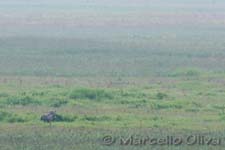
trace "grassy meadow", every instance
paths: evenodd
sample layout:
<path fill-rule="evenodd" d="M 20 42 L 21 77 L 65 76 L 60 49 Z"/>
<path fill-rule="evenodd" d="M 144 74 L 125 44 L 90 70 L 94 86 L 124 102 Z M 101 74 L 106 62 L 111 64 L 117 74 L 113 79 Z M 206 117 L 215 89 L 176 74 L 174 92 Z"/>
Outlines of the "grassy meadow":
<path fill-rule="evenodd" d="M 225 47 L 225 21 L 225 3 L 217 0 L 171 0 L 167 1 L 157 0 L 117 0 L 113 1 L 89 0 L 85 1 L 79 0 L 74 1 L 70 0 L 61 1 L 57 0 L 9 0 L 0 2 L 0 150 L 111 150 L 128 149 L 135 150 L 139 149 L 148 150 L 223 150 L 225 143 Z M 204 142 L 200 141 L 192 145 L 183 143 L 179 145 L 157 144 L 146 144 L 145 138 L 164 138 L 169 136 L 186 138 L 191 135 L 206 137 Z M 40 121 L 41 116 L 50 111 L 54 111 L 62 117 L 51 124 Z M 130 136 L 136 136 L 135 141 L 121 146 L 121 140 L 126 143 Z M 220 144 L 212 144 L 210 138 L 220 139 Z"/>
<path fill-rule="evenodd" d="M 138 78 L 79 78 L 57 77 L 53 78 L 39 77 L 3 77 L 1 81 L 0 106 L 0 126 L 1 132 L 0 137 L 1 149 L 16 149 L 21 150 L 28 149 L 37 150 L 54 149 L 58 150 L 67 149 L 158 149 L 198 149 L 223 149 L 223 144 L 218 146 L 206 145 L 198 145 L 192 146 L 188 145 L 174 146 L 142 145 L 136 146 L 130 145 L 126 146 L 116 143 L 110 146 L 105 146 L 102 140 L 106 134 L 118 138 L 121 136 L 128 136 L 133 135 L 159 137 L 163 137 L 167 135 L 174 136 L 197 135 L 203 135 L 211 137 L 219 137 L 224 138 L 225 108 L 224 100 L 225 90 L 224 74 L 208 74 L 196 72 L 196 69 L 189 70 L 178 71 L 170 77 Z M 39 116 L 53 109 L 62 116 L 62 120 L 54 122 L 50 125 L 41 121 Z"/>

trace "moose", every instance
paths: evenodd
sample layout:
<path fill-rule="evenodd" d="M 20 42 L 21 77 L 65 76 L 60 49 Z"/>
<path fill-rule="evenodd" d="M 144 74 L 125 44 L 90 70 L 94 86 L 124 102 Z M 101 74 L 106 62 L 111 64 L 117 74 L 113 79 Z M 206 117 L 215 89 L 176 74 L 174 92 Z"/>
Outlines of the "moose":
<path fill-rule="evenodd" d="M 45 122 L 49 123 L 51 126 L 51 122 L 55 121 L 57 119 L 57 115 L 55 111 L 49 111 L 51 112 L 46 113 L 48 114 L 42 115 L 40 119 Z"/>

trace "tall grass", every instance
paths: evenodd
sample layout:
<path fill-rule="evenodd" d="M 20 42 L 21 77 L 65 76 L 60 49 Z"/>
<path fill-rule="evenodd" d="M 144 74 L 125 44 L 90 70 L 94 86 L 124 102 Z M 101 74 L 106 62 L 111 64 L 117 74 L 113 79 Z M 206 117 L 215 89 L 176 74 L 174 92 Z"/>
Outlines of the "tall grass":
<path fill-rule="evenodd" d="M 112 92 L 107 91 L 103 89 L 95 89 L 79 88 L 81 89 L 76 89 L 71 92 L 69 96 L 69 98 L 74 99 L 82 99 L 97 100 L 106 100 L 113 99 L 113 97 L 114 97 Z"/>

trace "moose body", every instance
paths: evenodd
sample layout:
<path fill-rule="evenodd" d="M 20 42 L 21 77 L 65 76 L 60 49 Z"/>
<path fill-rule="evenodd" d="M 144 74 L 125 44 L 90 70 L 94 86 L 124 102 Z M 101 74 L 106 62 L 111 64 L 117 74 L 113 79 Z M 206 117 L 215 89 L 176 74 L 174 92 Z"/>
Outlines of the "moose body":
<path fill-rule="evenodd" d="M 46 114 L 41 116 L 41 120 L 45 122 L 47 122 L 51 124 L 51 122 L 55 120 L 57 115 L 56 116 L 56 112 L 54 111 L 50 111 L 50 112 Z"/>

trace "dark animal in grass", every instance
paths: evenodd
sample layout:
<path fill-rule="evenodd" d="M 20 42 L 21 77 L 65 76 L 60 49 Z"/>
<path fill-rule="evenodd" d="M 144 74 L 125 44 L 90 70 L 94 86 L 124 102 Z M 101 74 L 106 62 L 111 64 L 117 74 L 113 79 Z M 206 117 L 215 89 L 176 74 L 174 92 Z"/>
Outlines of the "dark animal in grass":
<path fill-rule="evenodd" d="M 41 120 L 45 122 L 50 123 L 51 126 L 51 122 L 55 121 L 56 120 L 58 115 L 57 115 L 55 111 L 50 111 L 50 112 L 46 114 L 41 116 Z"/>

